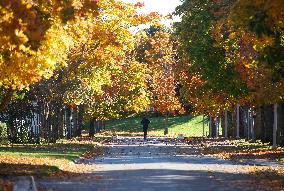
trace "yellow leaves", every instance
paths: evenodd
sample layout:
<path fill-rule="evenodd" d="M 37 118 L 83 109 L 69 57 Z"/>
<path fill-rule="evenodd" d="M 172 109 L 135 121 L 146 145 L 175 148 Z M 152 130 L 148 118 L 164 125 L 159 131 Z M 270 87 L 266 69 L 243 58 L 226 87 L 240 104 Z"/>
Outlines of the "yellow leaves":
<path fill-rule="evenodd" d="M 263 35 L 262 37 L 256 40 L 255 41 L 253 47 L 253 49 L 259 52 L 261 52 L 264 48 L 268 46 L 272 46 L 274 43 L 274 37 L 266 35 Z"/>
<path fill-rule="evenodd" d="M 236 38 L 236 34 L 237 33 L 233 32 L 229 34 L 229 39 L 234 40 Z"/>
<path fill-rule="evenodd" d="M 21 44 L 22 42 L 23 44 L 27 42 L 28 40 L 27 36 L 24 34 L 24 31 L 17 29 L 15 29 L 15 35 L 21 40 Z"/>
<path fill-rule="evenodd" d="M 11 20 L 12 20 L 14 16 L 13 12 L 12 12 L 8 10 L 6 10 L 1 7 L 0 8 L 2 13 L 3 11 L 3 15 L 1 15 L 0 22 L 1 23 L 7 22 L 11 22 Z"/>
<path fill-rule="evenodd" d="M 135 34 L 131 33 L 131 28 L 143 24 L 150 23 L 155 15 L 146 15 L 137 13 L 137 8 L 143 5 L 137 4 L 125 3 L 121 1 L 107 0 L 98 1 L 99 10 L 99 14 L 97 18 L 93 18 L 83 19 L 74 26 L 70 26 L 70 30 L 75 31 L 78 40 L 75 44 L 74 48 L 70 50 L 69 58 L 75 61 L 80 60 L 80 64 L 74 76 L 69 79 L 78 79 L 81 81 L 80 85 L 76 86 L 76 90 L 69 91 L 65 96 L 67 102 L 73 102 L 77 98 L 83 101 L 88 106 L 87 113 L 91 116 L 102 118 L 103 117 L 107 118 L 117 116 L 119 112 L 127 110 L 132 111 L 141 111 L 149 102 L 146 91 L 145 69 L 144 65 L 134 61 L 134 57 L 133 53 L 135 45 Z"/>
<path fill-rule="evenodd" d="M 0 84 L 7 88 L 12 87 L 12 89 L 22 89 L 38 81 L 43 77 L 48 78 L 52 76 L 55 69 L 60 65 L 66 66 L 67 54 L 73 46 L 77 43 L 79 38 L 69 29 L 79 24 L 77 23 L 84 20 L 83 16 L 89 13 L 93 13 L 92 9 L 95 9 L 97 4 L 95 1 L 90 2 L 89 0 L 75 0 L 71 2 L 65 2 L 57 1 L 51 2 L 49 1 L 38 3 L 34 1 L 31 5 L 30 1 L 5 1 L 0 3 L 0 22 L 1 26 L 0 33 Z M 72 20 L 72 22 L 62 24 L 60 19 L 62 10 L 70 6 L 74 6 L 76 9 L 75 15 L 79 14 L 81 20 L 77 19 Z M 77 31 L 83 30 L 80 27 Z M 90 5 L 86 9 L 85 5 Z"/>
<path fill-rule="evenodd" d="M 270 46 L 274 44 L 274 38 L 271 36 L 264 35 L 262 39 L 263 44 L 267 45 L 265 46 Z"/>

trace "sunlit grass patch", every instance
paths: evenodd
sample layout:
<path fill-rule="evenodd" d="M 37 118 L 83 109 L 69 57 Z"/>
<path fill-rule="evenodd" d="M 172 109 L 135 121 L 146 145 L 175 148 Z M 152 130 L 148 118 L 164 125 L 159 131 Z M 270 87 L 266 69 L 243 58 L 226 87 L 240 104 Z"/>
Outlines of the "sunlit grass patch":
<path fill-rule="evenodd" d="M 189 137 L 199 137 L 203 136 L 203 116 L 174 116 L 174 117 L 168 117 L 169 136 L 176 136 L 179 134 L 184 134 Z M 113 132 L 111 133 L 128 134 L 138 134 L 142 136 L 142 128 L 140 122 L 142 118 L 136 117 L 132 117 L 130 118 L 113 120 L 106 122 L 106 130 Z M 165 117 L 160 116 L 158 117 L 150 117 L 149 119 L 151 122 L 149 126 L 149 136 L 164 136 L 164 130 L 166 123 Z M 205 129 L 204 134 L 206 134 L 206 130 L 208 133 L 208 127 L 205 123 Z"/>

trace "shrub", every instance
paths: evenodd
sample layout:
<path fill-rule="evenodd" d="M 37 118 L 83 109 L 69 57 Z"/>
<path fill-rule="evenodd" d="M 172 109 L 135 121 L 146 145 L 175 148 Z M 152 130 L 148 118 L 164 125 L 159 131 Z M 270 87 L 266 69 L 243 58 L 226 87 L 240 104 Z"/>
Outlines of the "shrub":
<path fill-rule="evenodd" d="M 6 123 L 0 122 L 0 144 L 8 144 L 9 142 L 7 130 L 7 126 Z"/>
<path fill-rule="evenodd" d="M 28 127 L 22 126 L 24 127 L 21 127 L 17 133 L 17 142 L 20 143 L 24 144 L 29 143 L 29 132 Z"/>

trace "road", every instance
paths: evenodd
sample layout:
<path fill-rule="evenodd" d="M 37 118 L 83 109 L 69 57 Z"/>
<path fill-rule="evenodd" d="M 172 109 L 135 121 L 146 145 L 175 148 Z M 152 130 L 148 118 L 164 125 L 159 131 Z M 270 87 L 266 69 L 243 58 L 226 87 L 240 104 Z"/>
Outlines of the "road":
<path fill-rule="evenodd" d="M 237 191 L 262 190 L 248 186 L 250 181 L 250 176 L 247 172 L 245 165 L 235 164 L 230 161 L 200 155 L 194 145 L 190 145 L 182 143 L 172 142 L 168 142 L 161 138 L 150 138 L 146 143 L 140 138 L 124 137 L 117 141 L 106 144 L 106 156 L 100 157 L 86 161 L 86 163 L 97 164 L 97 168 L 87 173 L 94 174 L 97 178 L 91 181 L 73 180 L 42 180 L 37 183 L 42 188 L 57 191 L 122 191 L 134 190 L 145 191 L 210 191 L 214 190 L 227 191 Z"/>

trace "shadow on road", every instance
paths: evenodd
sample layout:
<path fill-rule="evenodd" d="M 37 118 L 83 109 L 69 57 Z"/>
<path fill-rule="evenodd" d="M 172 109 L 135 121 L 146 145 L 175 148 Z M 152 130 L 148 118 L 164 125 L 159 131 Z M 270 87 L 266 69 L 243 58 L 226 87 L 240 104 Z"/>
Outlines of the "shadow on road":
<path fill-rule="evenodd" d="M 51 189 L 55 191 L 73 191 L 77 190 L 92 191 L 109 191 L 107 190 L 116 191 L 138 190 L 141 191 L 157 191 L 161 190 L 170 191 L 209 191 L 213 190 L 228 191 L 241 191 L 257 190 L 257 184 L 252 180 L 248 174 L 238 174 L 213 172 L 199 170 L 193 171 L 182 170 L 142 169 L 140 170 L 131 170 L 109 171 L 98 172 L 94 173 L 97 177 L 96 180 L 85 180 L 75 181 L 71 180 L 61 181 L 43 180 L 39 181 L 40 188 Z"/>

